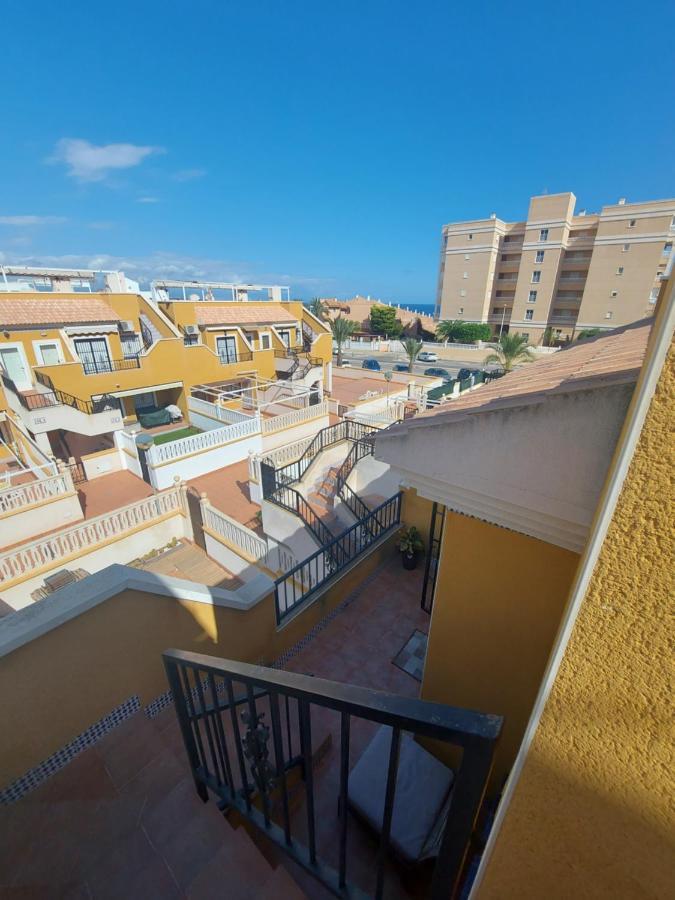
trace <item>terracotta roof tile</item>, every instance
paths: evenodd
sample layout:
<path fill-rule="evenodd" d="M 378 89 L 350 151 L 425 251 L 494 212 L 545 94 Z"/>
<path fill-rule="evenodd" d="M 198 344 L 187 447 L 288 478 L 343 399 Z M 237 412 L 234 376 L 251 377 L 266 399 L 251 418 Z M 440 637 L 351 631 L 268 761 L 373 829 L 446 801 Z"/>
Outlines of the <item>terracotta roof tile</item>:
<path fill-rule="evenodd" d="M 635 382 L 643 361 L 653 321 L 650 317 L 560 351 L 546 358 L 527 364 L 513 372 L 488 384 L 388 429 L 387 435 L 403 434 L 410 428 L 449 423 L 469 416 L 510 407 L 522 406 L 545 401 L 547 397 L 572 391 L 614 384 Z"/>
<path fill-rule="evenodd" d="M 261 305 L 247 304 L 235 304 L 229 303 L 219 304 L 209 301 L 197 306 L 196 311 L 198 324 L 207 326 L 214 325 L 254 325 L 284 323 L 297 323 L 297 318 L 281 305 L 267 302 Z"/>
<path fill-rule="evenodd" d="M 0 327 L 25 327 L 51 325 L 55 326 L 88 323 L 118 322 L 119 317 L 112 307 L 101 298 L 77 294 L 76 295 L 45 299 L 30 297 L 21 298 L 0 296 Z"/>

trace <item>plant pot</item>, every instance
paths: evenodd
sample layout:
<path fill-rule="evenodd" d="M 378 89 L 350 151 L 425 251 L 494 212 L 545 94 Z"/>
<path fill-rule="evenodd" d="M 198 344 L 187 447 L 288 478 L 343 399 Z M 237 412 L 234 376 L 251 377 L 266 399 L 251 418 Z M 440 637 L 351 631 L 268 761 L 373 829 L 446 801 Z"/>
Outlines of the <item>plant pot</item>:
<path fill-rule="evenodd" d="M 418 559 L 418 554 L 416 550 L 411 553 L 401 553 L 402 564 L 404 569 L 409 570 L 414 570 L 416 567 Z"/>

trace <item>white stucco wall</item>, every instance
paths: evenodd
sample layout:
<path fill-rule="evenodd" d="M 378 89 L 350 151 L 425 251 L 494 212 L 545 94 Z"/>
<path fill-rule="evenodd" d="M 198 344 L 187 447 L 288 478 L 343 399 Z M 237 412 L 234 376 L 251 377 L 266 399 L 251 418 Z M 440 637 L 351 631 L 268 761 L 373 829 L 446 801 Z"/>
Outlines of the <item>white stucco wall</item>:
<path fill-rule="evenodd" d="M 264 450 L 270 450 L 293 443 L 307 437 L 313 437 L 322 429 L 329 426 L 329 416 L 325 415 L 293 427 L 269 434 L 262 435 L 262 445 Z"/>
<path fill-rule="evenodd" d="M 623 385 L 554 396 L 539 404 L 475 414 L 455 422 L 444 422 L 431 416 L 399 434 L 386 432 L 376 438 L 375 457 L 399 469 L 402 479 L 424 494 L 453 508 L 578 551 L 582 546 L 596 506 L 634 386 Z"/>
<path fill-rule="evenodd" d="M 177 514 L 156 524 L 89 552 L 84 553 L 76 559 L 65 562 L 60 559 L 55 560 L 52 568 L 9 589 L 3 589 L 0 584 L 0 598 L 14 609 L 20 609 L 33 603 L 30 593 L 43 585 L 45 577 L 63 568 L 71 569 L 82 568 L 91 574 L 115 563 L 125 564 L 167 544 L 174 538 L 191 537 L 189 523 L 183 515 Z"/>
<path fill-rule="evenodd" d="M 20 510 L 0 519 L 0 549 L 20 542 L 32 539 L 41 534 L 69 524 L 75 524 L 84 518 L 77 494 L 73 493 L 69 495 L 61 495 L 56 497 L 49 502 L 29 509 Z"/>
<path fill-rule="evenodd" d="M 120 450 L 115 448 L 104 454 L 97 454 L 90 457 L 83 457 L 82 460 L 87 478 L 91 480 L 97 477 L 117 471 L 125 467 L 123 463 L 122 456 L 126 455 Z"/>
<path fill-rule="evenodd" d="M 163 489 L 174 485 L 175 476 L 179 476 L 184 482 L 199 476 L 248 458 L 249 451 L 260 452 L 262 448 L 261 434 L 256 435 L 175 460 L 159 466 L 149 465 L 151 482 L 157 489 Z"/>

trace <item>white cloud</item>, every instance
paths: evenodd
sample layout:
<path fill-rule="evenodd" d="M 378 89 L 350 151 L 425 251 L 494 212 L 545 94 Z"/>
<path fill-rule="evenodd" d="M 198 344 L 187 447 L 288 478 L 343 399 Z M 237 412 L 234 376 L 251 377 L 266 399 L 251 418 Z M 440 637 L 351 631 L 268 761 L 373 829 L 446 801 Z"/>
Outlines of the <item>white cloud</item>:
<path fill-rule="evenodd" d="M 263 271 L 247 261 L 233 261 L 187 256 L 158 251 L 145 256 L 117 256 L 105 254 L 93 255 L 80 254 L 50 255 L 33 254 L 21 256 L 4 254 L 0 249 L 0 262 L 17 265 L 112 270 L 119 270 L 145 285 L 155 279 L 167 278 L 188 280 L 219 281 L 242 283 L 262 283 L 289 284 L 292 290 L 317 292 L 330 289 L 332 279 Z"/>
<path fill-rule="evenodd" d="M 56 216 L 19 215 L 17 216 L 0 216 L 0 225 L 20 227 L 26 227 L 66 223 L 67 218 Z"/>
<path fill-rule="evenodd" d="M 164 152 L 161 147 L 135 145 L 128 143 L 114 143 L 103 145 L 95 145 L 84 139 L 63 138 L 57 142 L 54 153 L 47 161 L 51 163 L 64 163 L 68 168 L 67 175 L 83 182 L 95 182 L 104 180 L 113 170 L 121 170 L 135 167 L 150 155 Z"/>
<path fill-rule="evenodd" d="M 158 197 L 150 196 L 142 196 L 137 199 L 137 203 L 148 204 L 152 204 L 160 202 Z"/>
<path fill-rule="evenodd" d="M 197 168 L 193 168 L 189 169 L 185 169 L 175 172 L 172 176 L 173 180 L 180 182 L 184 182 L 201 178 L 206 176 L 207 173 L 205 169 Z"/>

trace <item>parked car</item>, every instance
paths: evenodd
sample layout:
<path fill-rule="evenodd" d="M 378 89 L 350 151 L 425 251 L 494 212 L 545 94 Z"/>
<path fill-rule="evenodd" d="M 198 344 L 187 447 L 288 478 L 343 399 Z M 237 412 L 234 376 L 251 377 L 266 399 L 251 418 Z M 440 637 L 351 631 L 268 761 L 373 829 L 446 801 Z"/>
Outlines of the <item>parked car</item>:
<path fill-rule="evenodd" d="M 438 361 L 438 357 L 436 353 L 428 351 L 423 351 L 418 354 L 417 360 L 424 362 L 434 362 Z"/>
<path fill-rule="evenodd" d="M 400 363 L 399 364 L 395 364 L 393 367 L 393 371 L 400 372 L 408 372 L 409 370 L 409 364 Z"/>
<path fill-rule="evenodd" d="M 459 370 L 459 371 L 457 376 L 459 380 L 464 380 L 468 378 L 472 375 L 478 374 L 479 370 L 475 369 L 463 368 Z"/>
<path fill-rule="evenodd" d="M 381 369 L 380 363 L 376 359 L 370 358 L 363 359 L 362 368 L 375 371 L 380 371 Z"/>
<path fill-rule="evenodd" d="M 429 376 L 442 378 L 446 383 L 453 380 L 451 375 L 444 369 L 435 367 L 432 367 L 424 370 L 424 375 Z"/>

